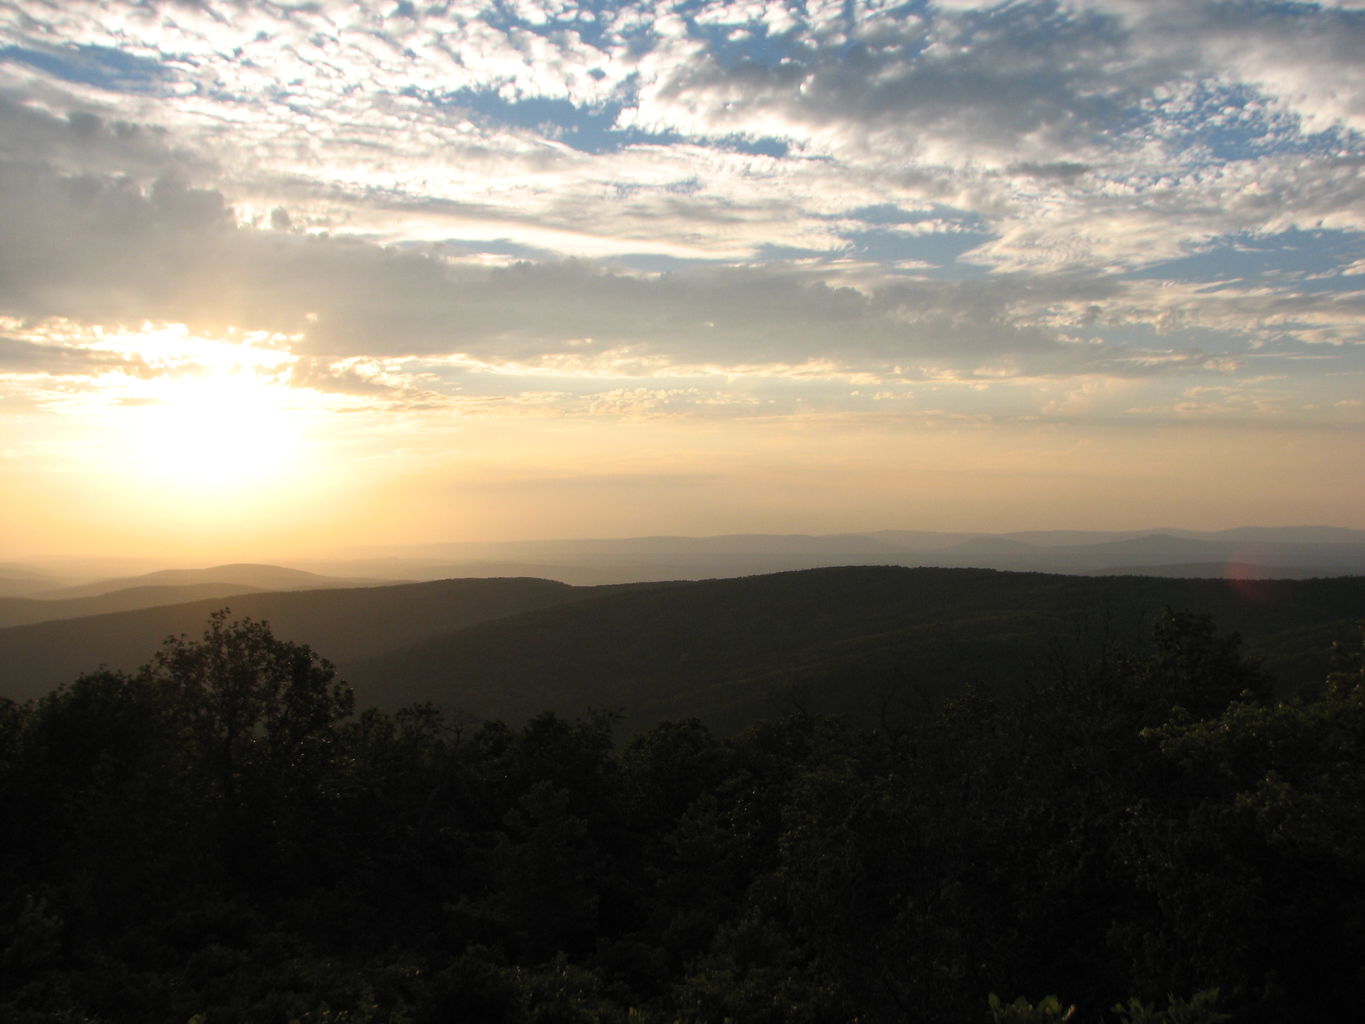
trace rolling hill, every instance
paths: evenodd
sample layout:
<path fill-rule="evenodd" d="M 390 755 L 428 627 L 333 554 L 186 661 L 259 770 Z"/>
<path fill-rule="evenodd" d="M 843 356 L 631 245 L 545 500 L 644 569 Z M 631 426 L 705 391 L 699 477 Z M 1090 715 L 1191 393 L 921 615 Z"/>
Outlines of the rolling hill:
<path fill-rule="evenodd" d="M 367 578 L 339 578 L 277 565 L 244 563 L 234 563 L 199 569 L 168 569 L 131 577 L 121 577 L 47 590 L 27 595 L 43 599 L 67 599 L 99 596 L 126 589 L 156 586 L 200 586 L 224 584 L 262 590 L 295 590 L 366 586 L 391 583 L 395 581 Z"/>
<path fill-rule="evenodd" d="M 373 549 L 369 557 L 323 564 L 317 568 L 336 573 L 432 578 L 491 574 L 544 577 L 580 585 L 753 575 L 812 568 L 863 565 L 896 565 L 914 567 L 988 568 L 1015 571 L 1102 575 L 1147 567 L 1252 565 L 1284 568 L 1292 576 L 1333 576 L 1365 574 L 1365 531 L 1323 526 L 1249 527 L 1209 532 L 1169 529 L 1137 531 L 1029 531 L 1007 534 L 878 531 L 865 534 L 676 536 L 486 543 L 468 542 Z"/>
<path fill-rule="evenodd" d="M 725 729 L 798 705 L 821 712 L 878 713 L 892 704 L 904 707 L 969 682 L 988 687 L 1009 685 L 1094 656 L 1109 642 L 1140 642 L 1163 606 L 1211 614 L 1221 628 L 1241 631 L 1249 648 L 1286 689 L 1322 679 L 1333 639 L 1351 638 L 1354 624 L 1365 612 L 1365 578 L 1242 582 L 1125 577 L 1088 577 L 955 569 L 845 567 L 605 592 L 581 601 L 471 627 L 347 667 L 359 699 L 390 707 L 427 699 L 461 710 L 469 717 L 519 720 L 547 707 L 572 715 L 594 707 L 622 709 L 629 728 L 646 727 L 661 719 L 698 715 Z"/>
<path fill-rule="evenodd" d="M 58 581 L 49 575 L 26 566 L 0 562 L 0 597 L 10 597 L 27 595 L 51 589 L 59 585 Z"/>
<path fill-rule="evenodd" d="M 1237 629 L 1283 687 L 1321 680 L 1332 640 L 1350 638 L 1365 609 L 1365 578 L 1253 581 L 1071 576 L 979 570 L 858 566 L 693 582 L 582 587 L 535 579 L 454 580 L 376 588 L 244 595 L 231 601 L 234 614 L 268 619 L 279 637 L 307 643 L 334 662 L 356 689 L 358 702 L 392 708 L 416 701 L 435 701 L 466 717 L 518 720 L 550 708 L 574 716 L 590 708 L 621 710 L 631 730 L 667 718 L 702 716 L 720 728 L 736 728 L 786 707 L 873 715 L 905 707 L 961 685 L 1006 686 L 1098 656 L 1109 642 L 1139 641 L 1163 606 L 1211 614 L 1222 629 Z M 31 698 L 102 664 L 130 669 L 146 661 L 168 633 L 196 634 L 219 601 L 202 602 L 0 630 L 0 696 Z"/>
<path fill-rule="evenodd" d="M 20 700 L 33 698 L 100 666 L 131 671 L 149 660 L 166 636 L 184 634 L 197 637 L 212 611 L 229 604 L 235 616 L 269 620 L 277 637 L 308 644 L 339 665 L 347 665 L 475 623 L 582 597 L 582 592 L 554 581 L 521 579 L 471 579 L 381 587 L 243 594 L 228 601 L 216 598 L 175 605 L 0 629 L 0 695 Z"/>
<path fill-rule="evenodd" d="M 249 593 L 259 592 L 261 588 L 241 584 L 209 582 L 196 584 L 130 587 L 93 596 L 46 599 L 12 597 L 0 598 L 0 628 L 19 625 L 106 614 L 115 612 L 172 605 L 207 599 L 223 599 Z"/>

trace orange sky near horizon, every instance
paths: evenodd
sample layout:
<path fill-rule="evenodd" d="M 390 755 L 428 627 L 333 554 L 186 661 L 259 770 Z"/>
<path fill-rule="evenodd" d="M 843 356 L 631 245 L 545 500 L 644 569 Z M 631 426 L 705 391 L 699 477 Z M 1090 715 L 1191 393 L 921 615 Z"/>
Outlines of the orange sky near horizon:
<path fill-rule="evenodd" d="M 255 424 L 204 405 L 206 394 L 187 383 L 187 408 L 161 408 L 144 421 L 145 405 L 91 416 L 91 437 L 66 420 L 76 439 L 41 461 L 0 461 L 0 485 L 8 511 L 1 558 L 125 554 L 202 563 L 318 556 L 360 546 L 433 542 L 740 533 L 831 533 L 894 529 L 1000 532 L 1028 529 L 1218 529 L 1250 524 L 1325 524 L 1365 527 L 1365 479 L 1338 470 L 1365 455 L 1365 440 L 1331 435 L 1177 423 L 1147 430 L 1077 424 L 968 423 L 808 415 L 677 421 L 664 417 L 414 416 L 399 424 L 382 414 L 289 408 L 253 409 Z"/>
<path fill-rule="evenodd" d="M 117 555 L 198 561 L 289 560 L 362 546 L 446 541 L 881 530 L 1153 529 L 1318 524 L 1365 528 L 1365 72 L 1365 11 L 1348 0 L 1187 2 L 621 0 L 620 4 L 342 1 L 265 5 L 16 0 L 0 9 L 0 559 Z"/>

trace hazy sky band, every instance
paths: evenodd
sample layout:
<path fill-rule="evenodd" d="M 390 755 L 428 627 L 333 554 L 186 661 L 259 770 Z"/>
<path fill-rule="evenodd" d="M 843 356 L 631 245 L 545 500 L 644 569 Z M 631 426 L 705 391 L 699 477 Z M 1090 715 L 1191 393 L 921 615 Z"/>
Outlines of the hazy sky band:
<path fill-rule="evenodd" d="M 1019 485 L 974 483 L 914 523 L 891 519 L 913 481 L 1052 465 L 1081 450 L 1077 481 L 1122 453 L 1151 478 L 1220 451 L 1222 473 L 1296 471 L 1299 502 L 1248 507 L 1248 481 L 1203 494 L 1208 527 L 1268 519 L 1343 522 L 1360 507 L 1365 406 L 1364 4 L 1078 0 L 1056 3 L 85 3 L 0 4 L 0 480 L 16 501 L 97 454 L 96 425 L 172 403 L 180 381 L 224 376 L 268 386 L 270 408 L 304 438 L 308 465 L 354 483 L 382 459 L 386 485 L 432 501 L 464 484 L 490 508 L 509 508 L 534 481 L 610 480 L 637 491 L 643 517 L 656 481 L 691 481 L 696 530 L 766 528 L 775 509 L 743 494 L 766 471 L 790 482 L 788 500 L 811 503 L 811 527 L 937 526 Z M 883 495 L 845 522 L 812 495 L 852 479 Z M 519 518 L 536 535 L 589 531 L 591 499 L 563 529 Z M 411 528 L 485 530 L 503 514 Z M 979 519 L 984 528 L 1067 524 Z M 1118 526 L 1126 500 L 1117 494 L 1104 523 Z M 345 411 L 348 423 L 321 429 L 319 417 Z M 562 447 L 528 424 L 550 423 Z"/>

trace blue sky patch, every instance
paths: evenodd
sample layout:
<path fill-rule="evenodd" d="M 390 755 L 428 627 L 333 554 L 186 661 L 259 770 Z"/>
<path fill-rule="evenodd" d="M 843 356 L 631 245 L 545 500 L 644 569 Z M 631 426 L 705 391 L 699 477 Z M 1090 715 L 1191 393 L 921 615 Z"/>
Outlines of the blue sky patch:
<path fill-rule="evenodd" d="M 990 240 L 993 236 L 986 232 L 964 232 L 910 234 L 876 229 L 850 232 L 843 236 L 849 244 L 849 254 L 863 259 L 891 263 L 914 261 L 945 267 L 955 264 L 968 252 Z"/>
<path fill-rule="evenodd" d="M 1198 282 L 1232 281 L 1241 284 L 1264 284 L 1291 280 L 1301 287 L 1303 278 L 1315 275 L 1335 275 L 1341 267 L 1365 258 L 1365 233 L 1327 230 L 1307 231 L 1294 230 L 1273 235 L 1259 236 L 1245 234 L 1226 237 L 1203 250 L 1182 258 L 1157 263 L 1126 275 L 1134 279 L 1174 279 Z M 1323 277 L 1317 282 L 1323 290 L 1333 288 L 1331 277 Z M 1353 287 L 1358 286 L 1358 278 L 1346 278 L 1355 282 Z"/>
<path fill-rule="evenodd" d="M 39 49 L 11 46 L 0 49 L 0 63 L 9 62 L 23 63 L 68 82 L 90 85 L 112 92 L 129 93 L 144 93 L 157 91 L 157 87 L 173 76 L 171 71 L 159 62 L 119 50 L 96 45 L 83 45 L 65 48 Z"/>

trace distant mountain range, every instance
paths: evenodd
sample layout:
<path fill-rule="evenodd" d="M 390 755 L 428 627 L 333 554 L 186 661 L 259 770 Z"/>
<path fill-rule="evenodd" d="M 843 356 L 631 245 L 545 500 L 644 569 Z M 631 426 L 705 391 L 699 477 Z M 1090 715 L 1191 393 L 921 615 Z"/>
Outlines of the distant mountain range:
<path fill-rule="evenodd" d="M 259 592 L 259 588 L 236 584 L 211 582 L 184 586 L 138 586 L 90 596 L 49 599 L 38 599 L 18 597 L 0 597 L 0 628 L 185 603 L 203 599 L 224 599 L 242 594 Z"/>
<path fill-rule="evenodd" d="M 39 592 L 52 588 L 58 582 L 50 575 L 27 566 L 10 563 L 0 563 L 0 596 L 14 596 Z"/>
<path fill-rule="evenodd" d="M 184 603 L 202 599 L 219 599 L 263 591 L 336 589 L 396 582 L 370 579 L 332 577 L 280 566 L 257 564 L 229 564 L 202 569 L 164 570 L 132 577 L 106 579 L 79 585 L 53 586 L 51 578 L 32 574 L 33 586 L 20 588 L 25 596 L 0 596 L 0 628 L 4 627 Z"/>
<path fill-rule="evenodd" d="M 106 579 L 80 585 L 53 588 L 28 595 L 40 599 L 64 599 L 94 597 L 132 588 L 201 586 L 225 584 L 263 590 L 296 590 L 362 586 L 399 582 L 392 579 L 360 578 L 341 578 L 270 564 L 233 563 L 201 569 L 167 569 L 136 576 Z"/>
<path fill-rule="evenodd" d="M 1244 527 L 1208 533 L 1171 528 L 1139 531 L 1026 531 L 1002 534 L 895 530 L 823 535 L 736 534 L 707 537 L 666 536 L 513 542 L 464 542 L 361 549 L 345 557 L 281 565 L 236 564 L 125 575 L 94 574 L 80 559 L 48 564 L 0 563 L 0 596 L 50 601 L 99 596 L 140 587 L 218 586 L 225 596 L 244 588 L 279 590 L 366 586 L 392 582 L 481 577 L 535 577 L 582 585 L 728 577 L 843 565 L 982 568 L 1089 575 L 1132 574 L 1298 578 L 1365 574 L 1365 530 L 1328 526 Z M 103 610 L 119 610 L 155 596 L 145 591 L 140 598 L 119 598 Z M 8 616 L 0 611 L 0 623 L 32 620 Z"/>
<path fill-rule="evenodd" d="M 470 718 L 520 719 L 546 708 L 577 715 L 590 708 L 622 710 L 631 729 L 667 718 L 701 716 L 721 728 L 736 728 L 786 707 L 869 715 L 902 708 L 970 683 L 990 688 L 1070 668 L 1102 653 L 1108 643 L 1139 640 L 1163 606 L 1211 614 L 1222 629 L 1237 629 L 1282 685 L 1292 687 L 1323 678 L 1332 640 L 1350 640 L 1365 609 L 1365 577 L 1267 581 L 1041 574 L 985 570 L 861 566 L 710 580 L 580 587 L 540 578 L 460 579 L 379 587 L 254 593 L 0 629 L 0 696 L 29 700 L 102 665 L 130 670 L 147 661 L 168 634 L 199 635 L 210 612 L 227 602 L 235 615 L 267 619 L 279 637 L 313 645 L 354 685 L 360 703 L 390 707 L 430 699 Z"/>
<path fill-rule="evenodd" d="M 459 543 L 376 549 L 353 559 L 316 566 L 323 572 L 425 578 L 498 574 L 538 576 L 582 585 L 747 575 L 841 565 L 984 568 L 1075 574 L 1133 573 L 1148 565 L 1167 574 L 1177 565 L 1199 566 L 1199 574 L 1246 575 L 1249 566 L 1289 578 L 1365 574 L 1365 531 L 1328 526 L 1246 527 L 1214 532 L 1169 529 L 1125 532 L 1038 531 L 998 534 L 880 531 L 863 534 L 805 535 L 746 534 L 709 537 L 652 537 L 493 543 Z"/>

